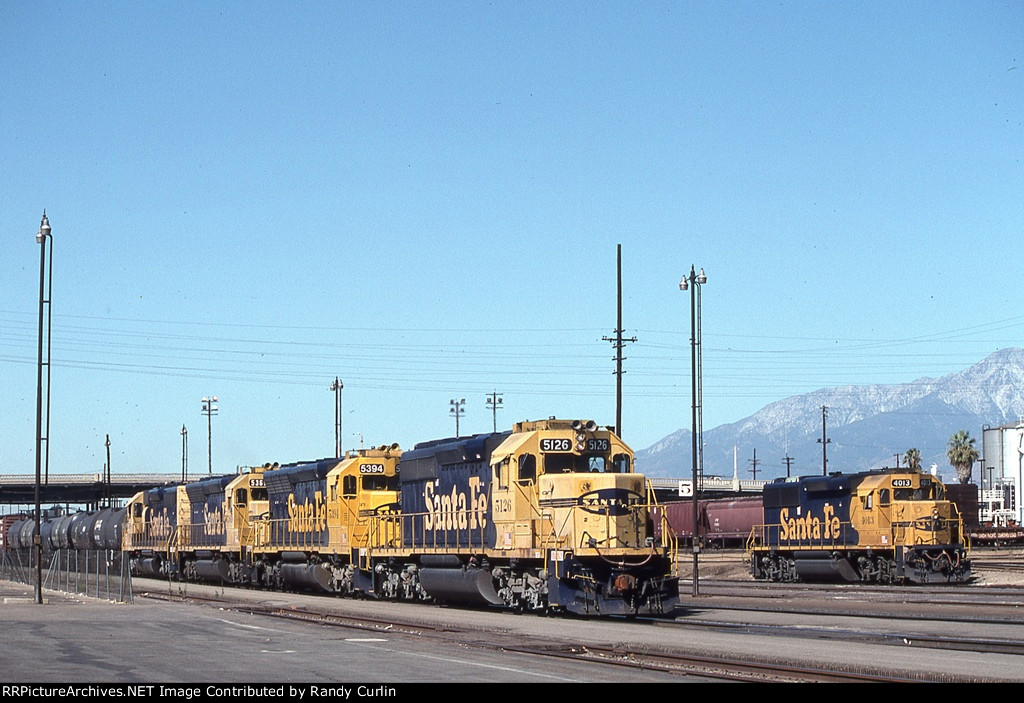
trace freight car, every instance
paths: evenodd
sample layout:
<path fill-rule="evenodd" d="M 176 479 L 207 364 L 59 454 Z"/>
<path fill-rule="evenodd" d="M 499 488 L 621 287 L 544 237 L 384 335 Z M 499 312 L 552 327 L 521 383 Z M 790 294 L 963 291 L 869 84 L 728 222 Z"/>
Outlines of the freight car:
<path fill-rule="evenodd" d="M 61 550 L 104 550 L 121 551 L 125 513 L 124 508 L 105 508 L 98 511 L 72 513 L 54 518 L 47 518 L 40 521 L 40 549 L 43 554 L 48 554 Z M 36 533 L 36 523 L 33 517 L 23 516 L 9 524 L 5 547 L 9 551 L 27 554 L 33 550 Z"/>
<path fill-rule="evenodd" d="M 670 613 L 678 599 L 676 542 L 670 529 L 660 529 L 656 538 L 653 491 L 643 476 L 633 472 L 633 452 L 613 432 L 590 421 L 551 420 L 517 423 L 510 431 L 428 441 L 402 453 L 396 445 L 352 453 L 345 457 L 283 466 L 267 465 L 238 476 L 213 477 L 200 482 L 138 493 L 128 505 L 124 544 L 135 573 L 270 587 L 299 587 L 372 598 L 498 605 L 522 611 L 565 611 L 584 614 Z"/>
<path fill-rule="evenodd" d="M 752 529 L 747 549 L 753 578 L 778 581 L 818 580 L 893 583 L 966 582 L 970 577 L 969 545 L 957 506 L 948 499 L 944 485 L 935 477 L 917 471 L 892 469 L 847 475 L 776 480 L 763 486 L 763 521 Z"/>
<path fill-rule="evenodd" d="M 762 498 L 758 496 L 750 496 L 704 499 L 698 501 L 698 521 L 701 546 L 712 548 L 735 548 L 745 546 L 753 526 L 761 522 L 762 514 Z M 654 508 L 655 515 L 664 515 L 664 523 L 678 540 L 693 543 L 693 508 L 691 500 L 666 502 Z M 656 520 L 655 526 L 659 528 L 663 521 Z"/>

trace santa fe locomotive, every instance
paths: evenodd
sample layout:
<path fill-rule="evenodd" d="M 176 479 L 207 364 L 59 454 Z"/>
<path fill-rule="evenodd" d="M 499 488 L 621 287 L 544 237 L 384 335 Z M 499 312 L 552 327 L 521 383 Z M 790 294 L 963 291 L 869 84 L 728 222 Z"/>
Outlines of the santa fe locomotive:
<path fill-rule="evenodd" d="M 893 583 L 960 583 L 970 579 L 969 543 L 957 505 L 948 499 L 944 485 L 935 477 L 919 471 L 893 469 L 852 474 L 777 480 L 763 486 L 763 522 L 753 526 L 747 547 L 753 578 L 778 581 L 818 580 Z"/>
<path fill-rule="evenodd" d="M 345 457 L 288 465 L 265 465 L 243 473 L 139 492 L 126 507 L 122 546 L 135 574 L 278 588 L 290 587 L 384 599 L 497 605 L 523 611 L 564 611 L 581 614 L 669 614 L 678 600 L 677 545 L 669 529 L 654 530 L 653 491 L 643 475 L 634 473 L 632 450 L 611 430 L 589 421 L 550 420 L 517 423 L 510 431 L 422 442 L 404 453 L 395 445 L 351 452 Z"/>

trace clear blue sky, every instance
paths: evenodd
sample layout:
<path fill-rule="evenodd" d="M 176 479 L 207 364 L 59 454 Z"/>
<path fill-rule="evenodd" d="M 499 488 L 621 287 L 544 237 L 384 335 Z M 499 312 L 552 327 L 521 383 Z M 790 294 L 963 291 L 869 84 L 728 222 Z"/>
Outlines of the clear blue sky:
<path fill-rule="evenodd" d="M 7 474 L 34 471 L 39 246 L 34 241 L 44 207 L 53 229 L 51 473 L 102 471 L 109 433 L 113 471 L 180 471 L 182 425 L 188 426 L 190 471 L 207 470 L 207 428 L 200 397 L 219 396 L 212 438 L 214 472 L 270 461 L 289 462 L 334 454 L 334 377 L 342 378 L 345 448 L 454 435 L 449 400 L 466 398 L 462 434 L 491 430 L 487 394 L 502 394 L 498 425 L 553 415 L 615 423 L 614 347 L 617 244 L 622 246 L 626 346 L 623 423 L 625 439 L 638 450 L 687 425 L 690 417 L 689 297 L 677 285 L 692 264 L 703 268 L 704 428 L 735 421 L 780 398 L 833 385 L 906 382 L 959 370 L 1006 346 L 1024 346 L 1024 2 L 999 2 L 26 2 L 0 3 L 0 203 L 0 441 Z"/>

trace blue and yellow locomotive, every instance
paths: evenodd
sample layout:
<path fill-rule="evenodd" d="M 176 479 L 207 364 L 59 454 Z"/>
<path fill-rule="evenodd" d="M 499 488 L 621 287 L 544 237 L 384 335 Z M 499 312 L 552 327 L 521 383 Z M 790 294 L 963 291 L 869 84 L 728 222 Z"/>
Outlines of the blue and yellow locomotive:
<path fill-rule="evenodd" d="M 374 591 L 406 597 L 429 597 L 436 600 L 494 604 L 527 611 L 561 610 L 583 614 L 669 613 L 679 598 L 675 544 L 658 544 L 652 521 L 653 494 L 643 476 L 633 472 L 633 452 L 610 430 L 588 422 L 551 419 L 514 424 L 512 431 L 422 443 L 401 456 L 401 510 L 397 516 L 373 516 L 369 549 Z"/>
<path fill-rule="evenodd" d="M 509 431 L 423 442 L 404 452 L 394 445 L 356 451 L 345 457 L 282 466 L 264 465 L 248 472 L 138 493 L 127 506 L 124 545 L 135 573 L 279 588 L 294 587 L 384 599 L 500 605 L 523 611 L 565 611 L 584 614 L 670 613 L 678 600 L 677 546 L 669 530 L 654 530 L 653 492 L 644 477 L 633 472 L 633 453 L 614 432 L 589 421 L 550 420 L 518 423 Z"/>
<path fill-rule="evenodd" d="M 956 504 L 947 499 L 945 488 L 937 478 L 919 471 L 892 469 L 854 474 L 777 480 L 763 487 L 763 523 L 753 527 L 747 547 L 752 574 L 756 579 L 780 581 L 836 580 L 854 582 L 911 583 L 964 582 L 970 578 L 969 545 Z"/>

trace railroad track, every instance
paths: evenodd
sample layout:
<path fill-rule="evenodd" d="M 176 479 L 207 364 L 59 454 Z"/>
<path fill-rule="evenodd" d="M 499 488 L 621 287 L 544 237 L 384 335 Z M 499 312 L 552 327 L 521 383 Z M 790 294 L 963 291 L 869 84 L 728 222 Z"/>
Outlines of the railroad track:
<path fill-rule="evenodd" d="M 859 669 L 851 665 L 842 669 L 793 663 L 767 653 L 755 656 L 716 656 L 703 651 L 673 651 L 673 646 L 650 643 L 698 641 L 696 637 L 685 636 L 661 637 L 654 628 L 687 628 L 691 632 L 724 632 L 771 637 L 774 641 L 816 639 L 915 648 L 983 652 L 1024 656 L 1024 642 L 914 635 L 912 640 L 889 632 L 868 633 L 854 628 L 843 628 L 837 621 L 818 627 L 696 621 L 685 617 L 676 621 L 656 620 L 629 620 L 629 627 L 652 627 L 643 644 L 629 643 L 610 645 L 602 641 L 620 619 L 608 619 L 590 636 L 570 635 L 575 619 L 568 618 L 565 627 L 544 627 L 543 637 L 518 630 L 437 622 L 438 607 L 424 606 L 426 612 L 407 616 L 397 612 L 378 614 L 331 612 L 329 605 L 309 604 L 289 606 L 244 601 L 246 591 L 239 595 L 229 589 L 211 596 L 199 593 L 145 592 L 138 597 L 177 601 L 188 601 L 248 614 L 357 630 L 380 635 L 413 637 L 435 641 L 441 649 L 458 647 L 572 660 L 583 666 L 617 667 L 660 672 L 703 680 L 786 682 L 876 682 L 967 681 L 962 677 L 932 671 L 890 672 L 875 666 Z M 446 620 L 463 609 L 444 609 Z"/>
<path fill-rule="evenodd" d="M 653 671 L 706 680 L 754 682 L 922 682 L 921 676 L 835 670 L 777 662 L 652 650 L 646 647 L 619 646 L 582 642 L 566 642 L 549 638 L 525 637 L 519 632 L 486 631 L 447 624 L 360 615 L 330 613 L 320 609 L 270 606 L 235 601 L 229 597 L 192 595 L 180 596 L 164 593 L 144 593 L 141 597 L 172 601 L 188 601 L 247 614 L 375 633 L 433 639 L 446 646 L 470 647 L 497 652 L 513 652 L 538 657 L 570 660 L 585 665 Z"/>

